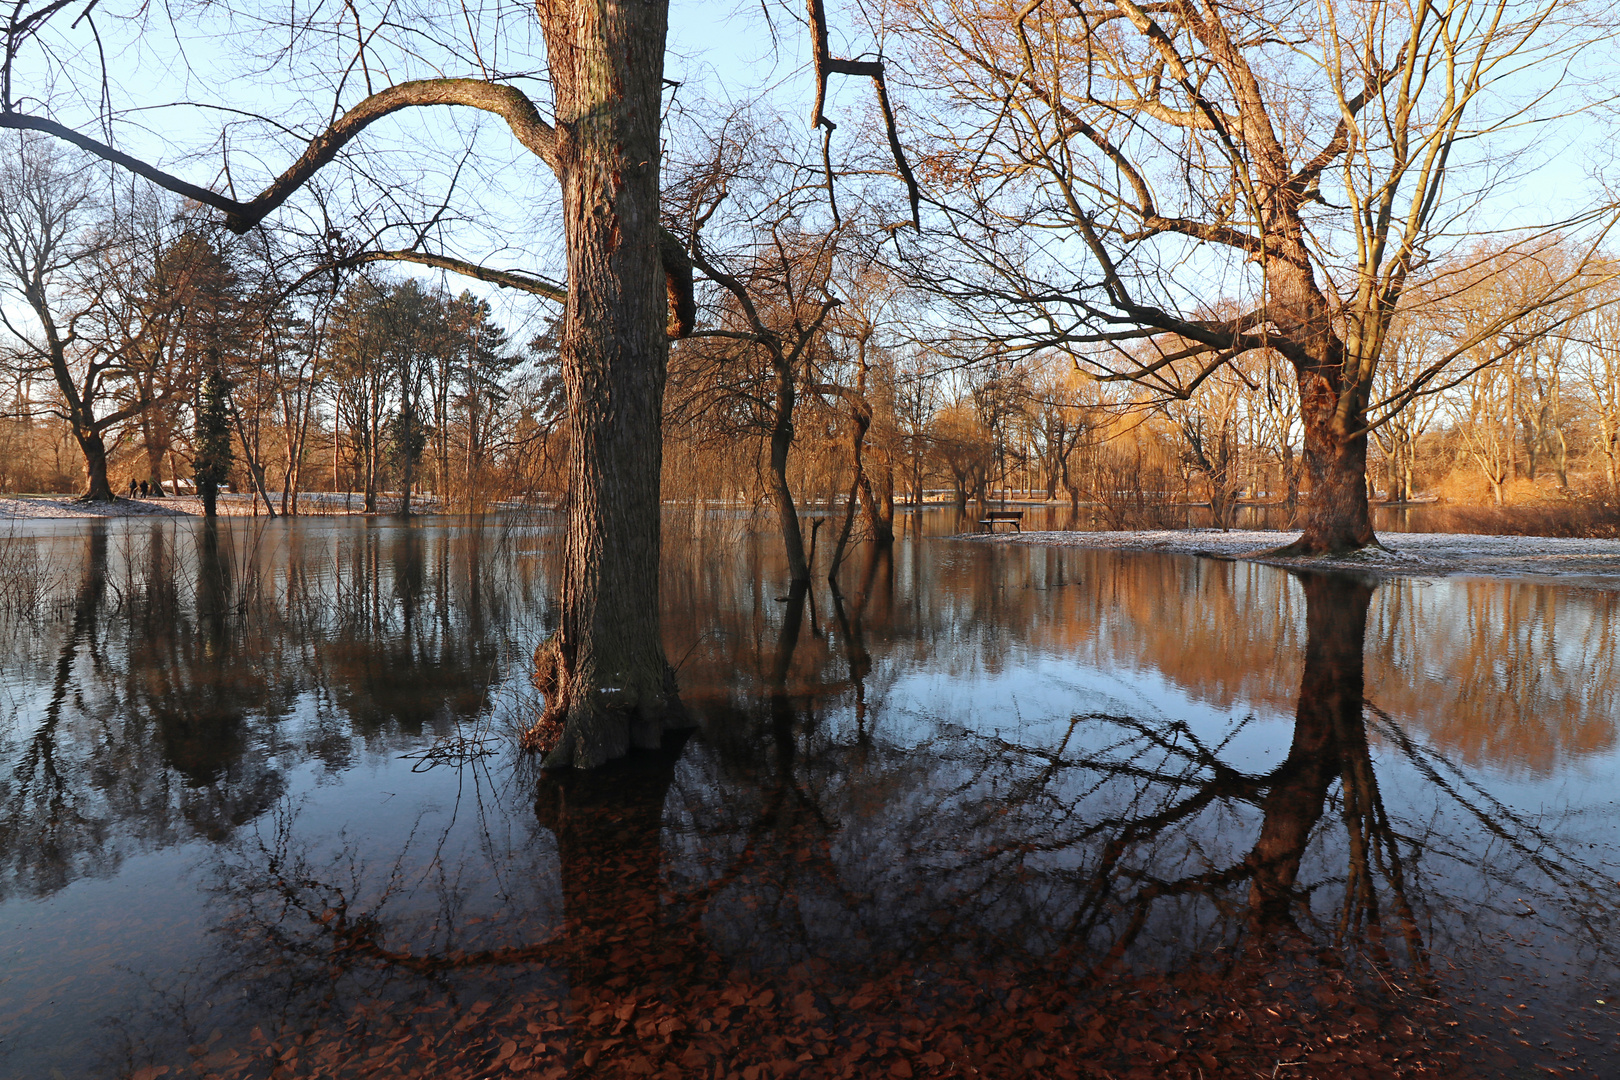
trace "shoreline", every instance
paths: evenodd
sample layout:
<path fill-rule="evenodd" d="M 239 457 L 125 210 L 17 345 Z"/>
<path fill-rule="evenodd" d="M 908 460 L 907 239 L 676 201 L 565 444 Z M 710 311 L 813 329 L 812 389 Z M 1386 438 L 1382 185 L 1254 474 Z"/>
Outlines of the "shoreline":
<path fill-rule="evenodd" d="M 160 497 L 132 498 L 119 494 L 113 503 L 82 503 L 77 496 L 0 496 L 0 520 L 98 519 L 156 517 L 203 517 L 202 500 L 194 494 L 178 494 Z M 365 516 L 359 496 L 334 495 L 326 492 L 304 492 L 299 495 L 300 516 L 321 517 Z M 220 493 L 215 510 L 220 517 L 267 517 L 256 494 Z M 430 496 L 424 503 L 422 513 L 432 512 Z"/>
<path fill-rule="evenodd" d="M 973 543 L 1061 547 L 1190 555 L 1229 561 L 1251 562 L 1299 570 L 1357 571 L 1382 576 L 1451 576 L 1583 578 L 1620 586 L 1620 540 L 1446 533 L 1385 533 L 1378 536 L 1385 549 L 1370 548 L 1343 556 L 1281 557 L 1271 552 L 1300 536 L 1299 530 L 1283 531 L 1195 529 L 1122 532 L 1068 532 L 1044 531 L 958 534 L 950 539 Z"/>
<path fill-rule="evenodd" d="M 937 537 L 967 543 L 1166 553 L 1271 565 L 1287 569 L 1356 572 L 1380 576 L 1472 576 L 1581 579 L 1611 587 L 1620 586 L 1620 540 L 1512 535 L 1404 532 L 1379 534 L 1384 548 L 1371 548 L 1344 556 L 1280 557 L 1271 552 L 1301 535 L 1298 531 L 1191 529 L 1187 530 L 978 532 Z M 0 521 L 19 521 L 202 517 L 201 499 L 194 495 L 174 495 L 161 498 L 118 498 L 112 504 L 83 504 L 74 496 L 0 497 Z M 321 492 L 300 494 L 301 517 L 360 517 L 366 514 L 344 497 Z M 254 517 L 257 495 L 220 494 L 217 510 L 221 517 Z"/>

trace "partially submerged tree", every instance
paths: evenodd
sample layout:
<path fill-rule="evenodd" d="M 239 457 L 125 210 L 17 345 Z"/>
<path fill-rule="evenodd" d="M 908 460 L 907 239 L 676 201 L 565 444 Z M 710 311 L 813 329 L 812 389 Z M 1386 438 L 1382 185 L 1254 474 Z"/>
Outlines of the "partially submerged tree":
<path fill-rule="evenodd" d="M 380 120 L 410 110 L 451 105 L 492 114 L 504 121 L 518 143 L 552 169 L 561 190 L 567 290 L 532 274 L 486 267 L 431 246 L 431 223 L 404 248 L 350 252 L 351 263 L 389 258 L 442 267 L 564 302 L 562 363 L 569 403 L 568 522 L 556 633 L 536 655 L 547 691 L 547 717 L 527 741 L 538 749 L 551 749 L 548 765 L 591 767 L 638 746 L 657 746 L 668 723 L 684 723 L 661 640 L 658 609 L 660 422 L 668 333 L 684 334 L 691 320 L 689 262 L 659 228 L 660 126 L 667 2 L 607 6 L 584 0 L 536 4 L 533 17 L 544 42 L 552 101 L 536 103 L 510 77 L 490 76 L 476 47 L 470 57 L 449 46 L 444 66 L 480 72 L 477 77 L 434 76 L 388 83 L 377 57 L 397 23 L 389 11 L 379 12 L 373 32 L 356 34 L 353 54 L 332 68 L 357 77 L 313 80 L 320 115 L 296 159 L 248 200 L 190 182 L 65 123 L 19 93 L 13 73 L 42 66 L 66 83 L 88 78 L 108 87 L 107 73 L 57 69 L 64 57 L 104 55 L 91 46 L 97 21 L 114 17 L 91 0 L 79 6 L 46 0 L 15 9 L 7 26 L 0 92 L 0 126 L 45 132 L 122 166 L 221 213 L 230 229 L 244 233 L 282 206 Z M 420 38 L 412 36 L 391 59 L 406 71 L 416 67 Z M 299 13 L 284 22 L 295 42 L 319 31 Z M 85 127 L 114 120 L 103 114 L 78 119 Z M 82 47 L 60 48 L 76 33 Z"/>
<path fill-rule="evenodd" d="M 941 205 L 949 237 L 924 253 L 920 273 L 990 335 L 1032 348 L 1062 346 L 1097 379 L 1135 382 L 1165 398 L 1189 397 L 1215 371 L 1243 353 L 1270 348 L 1288 359 L 1297 380 L 1311 495 L 1296 553 L 1344 551 L 1374 542 L 1365 484 L 1368 434 L 1418 395 L 1432 391 L 1451 361 L 1494 337 L 1515 334 L 1523 316 L 1589 286 L 1580 254 L 1540 292 L 1460 341 L 1384 396 L 1373 393 L 1391 323 L 1407 295 L 1466 234 L 1473 213 L 1504 171 L 1486 155 L 1513 152 L 1523 124 L 1546 115 L 1577 52 L 1600 36 L 1562 14 L 1564 0 L 1465 0 L 1414 6 L 1382 2 L 1346 8 L 1268 0 L 1240 7 L 1116 0 L 1093 6 L 1033 0 L 891 0 L 891 25 L 905 28 L 916 71 L 939 103 L 932 172 L 949 191 Z M 1551 238 L 1545 232 L 1516 245 L 1516 257 L 1534 259 Z M 1126 345 L 1162 339 L 1176 346 L 1154 355 Z"/>
<path fill-rule="evenodd" d="M 769 496 L 784 543 L 790 578 L 795 583 L 808 583 L 811 573 L 787 466 L 796 438 L 795 410 L 814 379 L 811 369 L 817 349 L 825 350 L 824 328 L 829 315 L 840 303 L 827 286 L 837 249 L 838 230 L 816 233 L 803 231 L 791 204 L 779 205 L 777 192 L 764 193 L 766 220 L 745 218 L 742 243 L 729 259 L 707 248 L 696 223 L 708 219 L 729 195 L 723 180 L 712 189 L 695 191 L 690 242 L 694 265 L 723 291 L 714 325 L 696 332 L 692 358 L 711 371 L 710 377 L 694 380 L 696 393 L 733 397 L 733 411 L 745 427 L 753 427 L 769 439 Z"/>

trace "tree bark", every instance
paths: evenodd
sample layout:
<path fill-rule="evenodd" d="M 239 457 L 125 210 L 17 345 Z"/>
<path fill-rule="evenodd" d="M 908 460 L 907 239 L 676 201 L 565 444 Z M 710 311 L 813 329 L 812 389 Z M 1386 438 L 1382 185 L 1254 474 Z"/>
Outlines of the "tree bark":
<path fill-rule="evenodd" d="M 140 424 L 144 452 L 147 460 L 147 468 L 152 497 L 161 498 L 167 495 L 162 478 L 162 464 L 168 441 L 167 425 L 162 422 L 155 408 L 149 407 L 142 413 Z"/>
<path fill-rule="evenodd" d="M 1297 344 L 1293 360 L 1299 391 L 1304 434 L 1303 457 L 1311 488 L 1306 505 L 1303 533 L 1299 540 L 1278 550 L 1280 554 L 1305 555 L 1344 553 L 1376 543 L 1366 489 L 1367 432 L 1366 412 L 1370 375 L 1360 379 L 1349 372 L 1352 365 L 1345 344 L 1334 328 L 1331 312 L 1309 269 L 1308 259 L 1296 227 L 1287 232 L 1285 246 L 1296 250 L 1282 252 L 1267 274 L 1273 297 L 1274 323 Z"/>
<path fill-rule="evenodd" d="M 805 554 L 801 528 L 795 504 L 787 476 L 787 461 L 794 437 L 793 412 L 795 407 L 796 393 L 791 368 L 778 360 L 776 367 L 775 415 L 771 432 L 770 451 L 771 493 L 784 543 L 791 583 L 809 582 L 811 573 L 809 562 Z"/>
<path fill-rule="evenodd" d="M 1355 550 L 1376 542 L 1371 522 L 1365 477 L 1367 439 L 1365 435 L 1347 438 L 1337 432 L 1333 422 L 1310 422 L 1311 409 L 1306 408 L 1304 463 L 1311 487 L 1305 508 L 1304 535 L 1289 549 L 1298 554 L 1338 553 Z"/>
<path fill-rule="evenodd" d="M 74 433 L 85 459 L 88 482 L 84 500 L 111 502 L 116 499 L 109 484 L 105 443 L 99 430 L 83 430 L 75 423 Z"/>
<path fill-rule="evenodd" d="M 668 351 L 665 333 L 667 301 L 659 244 L 660 103 L 668 11 L 665 0 L 631 3 L 576 0 L 570 4 L 536 5 L 547 42 L 556 98 L 556 169 L 563 191 L 568 287 L 561 351 L 569 440 L 567 525 L 557 633 L 537 651 L 537 680 L 550 687 L 545 714 L 527 743 L 538 750 L 556 733 L 544 766 L 593 768 L 636 748 L 658 748 L 666 728 L 688 725 L 663 648 L 659 607 L 661 420 Z"/>

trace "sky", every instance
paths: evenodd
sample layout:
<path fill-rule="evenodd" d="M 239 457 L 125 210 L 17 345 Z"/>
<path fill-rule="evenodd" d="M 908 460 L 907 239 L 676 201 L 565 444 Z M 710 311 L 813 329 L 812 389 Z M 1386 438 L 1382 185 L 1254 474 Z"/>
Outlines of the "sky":
<path fill-rule="evenodd" d="M 284 76 L 240 78 L 249 50 L 268 48 L 275 35 L 253 38 L 252 27 L 205 25 L 187 32 L 181 51 L 156 9 L 149 9 L 143 25 L 105 21 L 99 28 L 115 78 L 113 100 L 125 119 L 118 132 L 120 145 L 197 183 L 219 183 L 220 131 L 230 143 L 241 192 L 250 192 L 289 162 L 295 148 L 286 140 L 257 146 L 241 138 L 245 130 L 229 112 L 173 104 L 187 100 L 294 117 L 312 131 L 329 94 L 297 96 Z M 558 272 L 561 227 L 554 185 L 544 168 L 513 142 L 498 121 L 482 120 L 464 110 L 433 110 L 433 115 L 379 125 L 364 138 L 378 168 L 413 176 L 426 199 L 445 189 L 455 173 L 468 196 L 466 220 L 452 235 L 460 253 L 499 265 Z M 677 124 L 700 125 L 727 105 L 762 98 L 780 113 L 787 131 L 816 146 L 808 115 L 813 90 L 802 8 L 770 0 L 672 0 L 665 77 L 680 83 L 669 99 Z M 1589 200 L 1590 177 L 1603 163 L 1612 132 L 1607 111 L 1600 110 L 1577 121 L 1526 126 L 1508 139 L 1511 150 L 1499 163 L 1513 175 L 1475 216 L 1481 228 L 1508 229 L 1573 212 Z M 827 112 L 837 120 L 854 119 L 871 106 L 868 80 L 833 77 Z M 483 13 L 504 12 L 513 48 L 501 59 L 506 68 L 539 67 L 538 49 L 524 56 L 523 6 L 515 2 L 479 8 Z M 861 37 L 859 15 L 834 4 L 830 9 L 835 53 L 863 55 L 872 43 Z M 76 51 L 81 84 L 94 89 L 94 80 L 81 77 L 95 67 L 84 26 L 62 38 L 61 57 Z M 507 325 L 532 317 L 536 302 L 499 295 L 492 295 Z M 24 71 L 20 84 L 36 78 L 40 95 L 67 101 L 78 88 Z M 442 151 L 466 140 L 475 128 L 478 154 L 467 161 Z M 421 11 L 455 10 L 420 0 Z M 444 281 L 454 292 L 470 283 L 458 278 Z M 414 8 L 392 8 L 407 23 Z M 344 100 L 357 98 L 352 80 Z M 410 268 L 401 273 L 440 275 Z M 328 170 L 335 184 L 341 170 Z M 424 143 L 440 152 L 422 153 Z"/>
<path fill-rule="evenodd" d="M 253 27 L 183 22 L 180 36 L 150 8 L 140 23 L 113 20 L 105 11 L 97 30 L 113 77 L 110 98 L 120 117 L 115 136 L 118 147 L 194 183 L 218 187 L 227 179 L 220 172 L 222 142 L 230 146 L 237 197 L 248 197 L 296 156 L 292 142 L 252 143 L 239 110 L 293 118 L 313 132 L 331 93 L 295 93 L 282 71 L 266 77 L 243 77 L 254 56 L 275 43 L 269 36 L 255 37 Z M 380 123 L 363 137 L 376 165 L 415 174 L 425 199 L 446 190 L 456 170 L 470 220 L 453 234 L 460 253 L 495 266 L 521 267 L 561 277 L 560 213 L 550 173 L 511 138 L 500 121 L 465 110 L 438 109 Z M 759 97 L 796 98 L 790 121 L 810 141 L 808 50 L 800 9 L 770 4 L 711 0 L 672 0 L 665 76 L 679 83 L 666 102 L 690 124 L 694 113 L 712 113 L 716 102 L 739 103 Z M 51 100 L 56 117 L 96 136 L 94 91 L 99 88 L 96 56 L 85 25 L 61 32 L 53 41 L 60 74 L 50 76 L 45 65 L 24 66 L 15 80 L 21 95 Z M 555 307 L 453 275 L 400 264 L 394 273 L 440 281 L 453 292 L 469 288 L 492 299 L 507 326 L 533 324 Z M 537 47 L 524 57 L 525 34 L 508 30 L 505 38 L 518 46 L 500 59 L 507 70 L 543 66 Z M 464 162 L 453 152 L 476 129 L 477 156 Z M 513 25 L 521 25 L 522 4 L 486 5 L 486 12 L 504 8 Z M 847 90 L 835 78 L 830 112 L 839 108 Z M 329 167 L 322 176 L 342 193 L 341 169 Z M 419 76 L 431 73 L 419 66 L 386 73 Z M 343 96 L 348 105 L 358 98 L 356 78 Z M 523 88 L 539 99 L 545 89 L 531 81 Z"/>

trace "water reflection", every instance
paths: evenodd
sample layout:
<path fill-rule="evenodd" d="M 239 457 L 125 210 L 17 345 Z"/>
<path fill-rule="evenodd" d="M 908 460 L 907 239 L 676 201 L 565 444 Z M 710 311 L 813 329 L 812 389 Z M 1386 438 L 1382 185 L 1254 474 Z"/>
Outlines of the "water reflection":
<path fill-rule="evenodd" d="M 504 687 L 520 686 L 536 626 L 516 621 L 520 601 L 540 608 L 545 565 L 511 554 L 523 537 L 422 530 L 338 530 L 294 541 L 199 533 L 83 537 L 85 576 L 38 634 L 37 685 L 61 798 L 81 804 L 71 828 L 48 818 L 43 765 L 15 740 L 4 838 L 9 880 L 41 896 L 162 842 L 200 838 L 197 885 L 177 885 L 206 923 L 183 962 L 143 961 L 152 992 L 125 994 L 98 1062 L 106 1074 L 177 1064 L 211 1075 L 540 1075 L 956 1075 L 1272 1075 L 1417 1075 L 1423 1070 L 1505 1075 L 1520 1067 L 1614 1064 L 1564 1025 L 1601 1021 L 1581 1009 L 1613 975 L 1614 808 L 1577 790 L 1613 782 L 1612 653 L 1591 635 L 1611 616 L 1614 595 L 1484 583 L 1387 583 L 1175 558 L 903 544 L 851 566 L 842 592 L 777 591 L 746 544 L 668 559 L 671 650 L 700 731 L 603 774 L 539 778 L 516 761 L 477 757 L 417 774 L 396 756 L 491 715 Z M 104 838 L 68 871 L 20 866 L 25 828 Z M 1457 696 L 1477 684 L 1512 687 L 1520 708 Z M 106 792 L 145 784 L 171 801 L 116 802 Z M 3 1029 L 9 1069 L 36 1061 Z M 1454 649 L 1462 625 L 1494 666 Z M 1516 1036 L 1477 1015 L 1510 1006 Z M 130 733 L 94 756 L 115 715 Z M 1473 736 L 1510 713 L 1517 731 Z M 1533 623 L 1491 627 L 1493 611 Z"/>
<path fill-rule="evenodd" d="M 543 605 L 532 582 L 520 587 L 512 574 L 513 555 L 478 528 L 431 544 L 438 565 L 429 574 L 424 540 L 416 530 L 330 530 L 289 540 L 281 530 L 167 523 L 123 530 L 96 520 L 47 542 L 54 560 L 78 565 L 78 581 L 31 610 L 8 613 L 5 638 L 5 776 L 0 782 L 0 895 L 50 895 L 82 875 L 106 876 L 129 854 L 199 837 L 218 840 L 265 811 L 284 790 L 286 771 L 312 760 L 334 770 L 349 765 L 365 747 L 438 736 L 457 725 L 486 722 L 510 634 Z M 503 626 L 490 633 L 491 607 Z"/>

